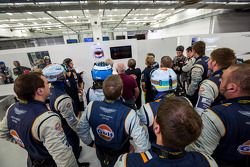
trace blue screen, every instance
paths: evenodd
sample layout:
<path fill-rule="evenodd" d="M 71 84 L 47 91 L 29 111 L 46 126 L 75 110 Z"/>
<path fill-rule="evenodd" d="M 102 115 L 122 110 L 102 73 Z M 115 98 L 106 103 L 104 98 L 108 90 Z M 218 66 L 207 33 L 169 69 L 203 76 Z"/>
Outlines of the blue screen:
<path fill-rule="evenodd" d="M 94 41 L 93 38 L 84 38 L 84 42 L 93 42 Z"/>
<path fill-rule="evenodd" d="M 109 41 L 109 37 L 108 36 L 104 36 L 103 38 L 102 36 L 103 41 Z"/>
<path fill-rule="evenodd" d="M 67 44 L 76 43 L 78 43 L 77 39 L 67 39 Z"/>

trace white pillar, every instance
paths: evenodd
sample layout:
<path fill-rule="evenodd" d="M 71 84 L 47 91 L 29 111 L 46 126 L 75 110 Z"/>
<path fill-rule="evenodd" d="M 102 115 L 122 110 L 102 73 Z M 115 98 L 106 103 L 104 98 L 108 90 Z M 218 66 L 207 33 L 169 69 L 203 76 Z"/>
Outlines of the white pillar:
<path fill-rule="evenodd" d="M 102 34 L 101 19 L 99 15 L 99 11 L 90 10 L 90 12 L 89 10 L 91 24 L 93 33 L 94 42 L 97 42 L 102 41 Z"/>

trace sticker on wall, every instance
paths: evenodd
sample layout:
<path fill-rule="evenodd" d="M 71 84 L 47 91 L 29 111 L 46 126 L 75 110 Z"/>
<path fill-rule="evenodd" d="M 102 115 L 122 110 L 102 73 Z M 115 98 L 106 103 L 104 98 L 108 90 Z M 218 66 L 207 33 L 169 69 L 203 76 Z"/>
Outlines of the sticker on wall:
<path fill-rule="evenodd" d="M 103 49 L 99 44 L 95 44 L 94 46 L 93 44 L 93 52 L 94 58 L 95 58 L 99 59 L 104 58 L 104 53 Z"/>

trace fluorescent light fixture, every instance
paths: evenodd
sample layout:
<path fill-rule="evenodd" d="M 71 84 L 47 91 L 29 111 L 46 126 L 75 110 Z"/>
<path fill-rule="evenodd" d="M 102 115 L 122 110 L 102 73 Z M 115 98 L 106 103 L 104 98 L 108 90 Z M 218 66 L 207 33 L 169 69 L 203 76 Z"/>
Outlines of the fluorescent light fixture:
<path fill-rule="evenodd" d="M 28 12 L 26 13 L 32 15 L 32 12 Z"/>
<path fill-rule="evenodd" d="M 46 23 L 51 24 L 51 22 L 49 21 Z"/>
<path fill-rule="evenodd" d="M 50 14 L 53 12 L 50 11 L 46 11 Z"/>
<path fill-rule="evenodd" d="M 67 13 L 69 13 L 69 11 L 67 10 L 64 11 Z"/>
<path fill-rule="evenodd" d="M 8 15 L 14 15 L 11 13 L 5 13 Z"/>
<path fill-rule="evenodd" d="M 144 17 L 144 19 L 148 19 L 148 17 Z"/>
<path fill-rule="evenodd" d="M 145 10 L 148 11 L 150 9 L 146 8 Z"/>
<path fill-rule="evenodd" d="M 25 24 L 21 23 L 18 23 L 18 25 L 23 26 Z"/>
<path fill-rule="evenodd" d="M 38 23 L 37 22 L 33 22 L 34 25 L 38 25 Z"/>

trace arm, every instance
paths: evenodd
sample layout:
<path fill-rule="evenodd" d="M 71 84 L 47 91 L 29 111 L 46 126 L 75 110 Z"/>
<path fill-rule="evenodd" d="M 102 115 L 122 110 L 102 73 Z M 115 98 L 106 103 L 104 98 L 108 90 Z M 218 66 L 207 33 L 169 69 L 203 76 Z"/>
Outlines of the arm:
<path fill-rule="evenodd" d="M 148 150 L 150 146 L 148 132 L 147 132 L 145 127 L 141 125 L 140 120 L 138 116 L 134 110 L 131 110 L 127 117 L 125 121 L 125 129 L 128 135 L 129 133 L 132 138 L 133 138 L 133 141 L 136 147 L 136 151 L 138 152 L 142 152 Z"/>
<path fill-rule="evenodd" d="M 204 110 L 210 107 L 214 100 L 214 99 L 218 97 L 219 92 L 218 87 L 213 81 L 207 79 L 203 81 L 199 89 L 197 104 L 196 103 L 195 110 L 199 113 L 201 114 Z"/>
<path fill-rule="evenodd" d="M 12 136 L 11 138 L 10 132 L 8 128 L 7 119 L 8 111 L 7 111 L 3 119 L 0 123 L 0 138 L 4 139 L 8 141 L 11 141 L 12 143 Z"/>
<path fill-rule="evenodd" d="M 115 167 L 126 167 L 127 166 L 126 163 L 127 157 L 127 153 L 125 154 L 123 154 L 119 156 L 114 166 Z"/>
<path fill-rule="evenodd" d="M 53 112 L 47 112 L 37 117 L 37 118 L 34 122 L 32 128 L 32 134 L 34 138 L 43 143 L 43 144 L 46 148 L 50 154 L 52 156 L 58 167 L 74 167 L 78 166 L 74 155 L 72 149 L 72 147 L 68 144 L 67 139 L 61 126 L 61 121 L 58 115 Z"/>
<path fill-rule="evenodd" d="M 142 105 L 140 109 L 137 112 L 139 118 L 141 122 L 142 123 L 148 127 L 152 126 L 153 124 L 154 119 L 154 115 L 152 110 L 149 104 L 150 103 L 145 103 L 147 104 Z"/>
<path fill-rule="evenodd" d="M 80 119 L 76 129 L 77 129 L 77 132 L 80 138 L 83 142 L 84 143 L 89 146 L 92 146 L 94 141 L 93 140 L 91 136 L 90 131 L 89 119 L 90 115 L 93 102 L 90 102 L 86 108 L 86 109 L 83 113 L 83 114 Z"/>
<path fill-rule="evenodd" d="M 197 64 L 192 68 L 191 73 L 191 82 L 189 86 L 187 91 L 187 95 L 191 96 L 194 95 L 195 92 L 198 88 L 200 81 L 202 81 L 202 77 L 204 70 L 202 66 L 203 65 L 199 65 Z"/>
<path fill-rule="evenodd" d="M 76 131 L 76 127 L 78 122 L 78 120 L 74 113 L 73 104 L 72 100 L 71 99 L 69 96 L 66 96 L 62 95 L 61 99 L 63 100 L 59 100 L 59 104 L 57 106 L 57 110 L 60 111 L 60 112 L 64 119 L 65 118 L 69 126 L 75 131 Z"/>
<path fill-rule="evenodd" d="M 203 126 L 202 132 L 199 138 L 193 143 L 186 147 L 186 150 L 193 151 L 201 152 L 210 155 L 212 155 L 219 143 L 221 138 L 225 135 L 226 130 L 224 125 L 220 118 L 219 118 L 215 112 L 209 109 L 206 110 L 206 111 L 202 113 L 201 118 L 202 118 Z"/>
<path fill-rule="evenodd" d="M 134 93 L 135 99 L 137 99 L 139 95 L 139 88 L 137 87 L 135 88 L 134 89 Z"/>
<path fill-rule="evenodd" d="M 183 72 L 187 72 L 190 71 L 194 63 L 194 60 L 196 60 L 192 58 L 188 60 L 186 65 L 183 66 L 182 69 Z"/>

